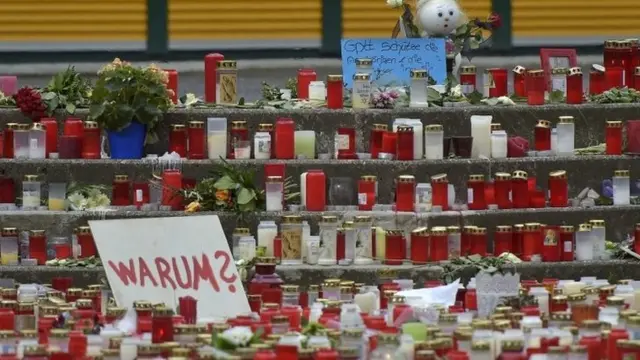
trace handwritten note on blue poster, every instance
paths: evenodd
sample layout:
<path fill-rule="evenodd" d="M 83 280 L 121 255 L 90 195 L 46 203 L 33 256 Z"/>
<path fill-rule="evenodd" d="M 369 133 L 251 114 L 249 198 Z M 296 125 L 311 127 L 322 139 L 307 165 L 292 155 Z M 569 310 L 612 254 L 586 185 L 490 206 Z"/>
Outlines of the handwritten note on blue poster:
<path fill-rule="evenodd" d="M 444 39 L 418 38 L 404 38 L 402 39 L 341 39 L 341 51 L 343 80 L 346 87 L 351 88 L 355 71 L 355 60 L 361 58 L 370 58 L 373 62 L 373 68 L 372 81 L 378 86 L 394 86 L 409 85 L 411 69 L 425 69 L 438 84 L 444 84 L 446 79 L 446 67 L 445 44 Z"/>

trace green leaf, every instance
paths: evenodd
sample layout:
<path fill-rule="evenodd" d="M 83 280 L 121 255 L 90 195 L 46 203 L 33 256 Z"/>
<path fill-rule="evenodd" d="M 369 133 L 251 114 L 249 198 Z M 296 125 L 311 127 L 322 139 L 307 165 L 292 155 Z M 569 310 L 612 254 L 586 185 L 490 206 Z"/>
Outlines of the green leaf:
<path fill-rule="evenodd" d="M 244 187 L 242 188 L 241 188 L 237 195 L 237 203 L 241 205 L 243 205 L 247 204 L 253 200 L 254 200 L 256 195 L 254 191 Z"/>
<path fill-rule="evenodd" d="M 484 98 L 482 94 L 479 91 L 475 90 L 473 92 L 467 95 L 466 96 L 466 97 L 471 104 L 480 104 L 482 99 Z"/>
<path fill-rule="evenodd" d="M 549 95 L 549 102 L 552 103 L 564 103 L 565 101 L 565 97 L 563 91 L 559 90 L 553 90 Z"/>
<path fill-rule="evenodd" d="M 48 101 L 49 101 L 57 97 L 57 94 L 54 92 L 46 92 L 42 95 L 42 99 Z"/>
<path fill-rule="evenodd" d="M 76 110 L 76 105 L 75 105 L 72 103 L 68 103 L 65 108 L 66 112 L 70 114 L 74 114 Z"/>
<path fill-rule="evenodd" d="M 230 177 L 226 175 L 225 175 L 215 182 L 214 186 L 216 189 L 223 190 L 227 190 L 234 189 L 237 185 L 235 181 Z"/>
<path fill-rule="evenodd" d="M 105 106 L 103 102 L 99 104 L 93 104 L 90 106 L 89 113 L 89 117 L 93 120 L 95 120 L 101 116 L 102 116 L 105 110 Z"/>

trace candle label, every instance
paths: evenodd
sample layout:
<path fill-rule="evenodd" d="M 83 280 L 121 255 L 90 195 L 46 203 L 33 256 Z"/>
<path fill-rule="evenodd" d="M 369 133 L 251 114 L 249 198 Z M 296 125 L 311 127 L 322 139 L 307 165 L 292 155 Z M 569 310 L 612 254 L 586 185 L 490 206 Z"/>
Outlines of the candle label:
<path fill-rule="evenodd" d="M 567 87 L 566 84 L 566 78 L 563 74 L 563 76 L 553 76 L 552 79 L 552 90 L 555 91 L 562 91 L 565 96 L 566 96 Z"/>
<path fill-rule="evenodd" d="M 337 150 L 349 150 L 350 143 L 349 138 L 349 136 L 344 134 L 337 134 L 336 137 L 336 144 Z"/>
<path fill-rule="evenodd" d="M 220 87 L 219 91 L 220 101 L 221 104 L 237 104 L 237 74 L 220 74 Z"/>
<path fill-rule="evenodd" d="M 430 184 L 427 184 L 427 186 L 424 186 L 416 187 L 415 197 L 417 198 L 415 200 L 417 204 L 428 205 L 430 205 L 432 200 L 432 194 Z"/>
<path fill-rule="evenodd" d="M 570 241 L 565 241 L 564 243 L 564 247 L 563 251 L 569 253 L 573 251 L 572 242 Z"/>
<path fill-rule="evenodd" d="M 262 139 L 257 141 L 257 152 L 264 154 L 270 154 L 271 150 L 271 142 L 270 140 Z"/>
<path fill-rule="evenodd" d="M 286 229 L 281 231 L 282 239 L 282 260 L 300 260 L 302 257 L 302 231 Z"/>
<path fill-rule="evenodd" d="M 466 95 L 469 94 L 473 93 L 475 90 L 475 85 L 471 84 L 462 84 L 461 87 L 462 93 Z"/>
<path fill-rule="evenodd" d="M 319 256 L 321 251 L 320 246 L 320 241 L 319 241 L 312 240 L 308 242 L 307 247 L 307 254 L 306 258 L 308 264 L 313 264 L 311 265 L 317 264 Z"/>
<path fill-rule="evenodd" d="M 545 234 L 544 243 L 543 241 L 544 246 L 552 246 L 554 247 L 558 245 L 558 240 L 557 236 L 556 231 L 552 229 L 548 229 Z"/>
<path fill-rule="evenodd" d="M 468 188 L 467 191 L 467 203 L 469 204 L 473 203 L 474 199 L 474 197 L 473 188 Z"/>
<path fill-rule="evenodd" d="M 358 193 L 358 204 L 361 205 L 366 205 L 367 203 L 367 194 L 365 193 Z"/>

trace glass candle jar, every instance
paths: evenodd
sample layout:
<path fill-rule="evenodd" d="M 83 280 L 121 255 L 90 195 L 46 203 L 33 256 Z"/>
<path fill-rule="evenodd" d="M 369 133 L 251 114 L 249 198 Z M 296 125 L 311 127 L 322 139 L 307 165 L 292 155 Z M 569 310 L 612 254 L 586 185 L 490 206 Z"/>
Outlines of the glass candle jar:
<path fill-rule="evenodd" d="M 240 239 L 244 237 L 250 236 L 251 232 L 250 233 L 250 229 L 242 227 L 238 227 L 233 230 L 232 235 L 232 252 L 234 256 L 234 259 L 239 260 L 240 260 L 241 251 L 240 246 Z"/>
<path fill-rule="evenodd" d="M 227 157 L 227 142 L 228 138 L 227 127 L 227 118 L 217 117 L 211 117 L 207 119 L 207 137 L 206 141 L 207 145 L 207 155 L 209 159 L 216 160 Z M 199 141 L 199 130 L 196 129 L 192 130 L 190 129 L 188 133 L 189 138 L 191 133 L 194 133 L 196 147 L 200 145 L 196 143 Z M 189 150 L 187 153 L 187 157 L 189 157 Z"/>
<path fill-rule="evenodd" d="M 528 174 L 524 171 L 518 170 L 513 173 L 511 180 L 511 195 L 513 208 L 529 208 L 529 195 Z"/>
<path fill-rule="evenodd" d="M 600 94 L 606 90 L 605 66 L 593 64 L 589 76 L 589 95 L 595 95 Z"/>
<path fill-rule="evenodd" d="M 566 76 L 566 84 L 567 88 L 566 95 L 566 104 L 582 104 L 584 96 L 583 89 L 583 75 L 582 71 L 580 67 L 571 67 Z"/>
<path fill-rule="evenodd" d="M 551 150 L 551 123 L 546 120 L 538 120 L 534 130 L 535 150 L 538 151 L 547 151 Z"/>
<path fill-rule="evenodd" d="M 606 225 L 604 220 L 598 219 L 593 219 L 588 222 L 592 226 L 591 234 L 593 245 L 594 258 L 599 259 L 603 259 L 606 255 L 605 243 L 606 241 Z"/>
<path fill-rule="evenodd" d="M 174 169 L 167 169 L 162 172 L 162 178 L 161 182 L 162 186 L 161 199 L 161 204 L 164 206 L 169 206 L 173 211 L 180 210 L 183 206 L 183 198 L 180 192 L 182 188 L 183 177 L 181 171 Z"/>
<path fill-rule="evenodd" d="M 594 253 L 593 255 L 594 246 L 591 231 L 592 229 L 590 224 L 585 223 L 579 225 L 577 232 L 575 232 L 575 260 L 580 261 L 589 261 L 594 259 Z"/>
<path fill-rule="evenodd" d="M 15 308 L 15 331 L 21 331 L 36 330 L 36 324 L 35 309 L 36 303 L 19 302 Z"/>
<path fill-rule="evenodd" d="M 93 121 L 84 121 L 84 128 L 82 140 L 82 146 L 81 155 L 83 159 L 99 159 L 101 156 L 101 134 L 99 126 L 97 122 Z M 56 141 L 57 139 L 57 133 L 56 135 Z"/>
<path fill-rule="evenodd" d="M 425 145 L 425 158 L 429 160 L 439 160 L 443 159 L 444 155 L 444 145 L 443 147 L 444 137 L 443 126 L 438 124 L 434 124 L 425 126 L 425 137 L 424 141 Z"/>
<path fill-rule="evenodd" d="M 367 74 L 371 76 L 373 75 L 373 60 L 370 58 L 356 58 L 355 61 L 355 72 L 358 73 Z"/>
<path fill-rule="evenodd" d="M 470 236 L 470 254 L 475 255 L 486 256 L 488 251 L 487 229 L 483 227 L 477 227 L 471 231 Z"/>
<path fill-rule="evenodd" d="M 216 103 L 219 104 L 234 105 L 238 103 L 237 76 L 237 61 L 223 60 L 217 62 L 216 81 Z M 306 85 L 308 89 L 308 83 Z"/>
<path fill-rule="evenodd" d="M 574 154 L 575 134 L 575 127 L 574 120 L 573 116 L 560 116 L 559 121 L 556 128 L 557 130 L 557 138 L 556 155 L 561 156 L 571 156 Z"/>
<path fill-rule="evenodd" d="M 620 66 L 619 52 L 617 50 L 617 41 L 613 40 L 605 40 L 603 48 L 603 64 L 605 67 L 614 66 Z"/>
<path fill-rule="evenodd" d="M 151 333 L 152 337 L 152 343 L 157 344 L 169 342 L 173 341 L 174 328 L 173 321 L 173 310 L 169 308 L 165 307 L 161 307 L 153 309 L 152 325 L 152 329 Z"/>
<path fill-rule="evenodd" d="M 495 68 L 485 69 L 484 80 L 484 85 L 486 97 L 492 98 L 496 98 L 508 95 L 508 74 L 507 69 Z"/>
<path fill-rule="evenodd" d="M 291 118 L 277 118 L 275 126 L 275 135 L 272 141 L 275 139 L 275 150 L 271 154 L 275 154 L 275 158 L 284 160 L 289 159 L 295 159 L 295 124 Z"/>
<path fill-rule="evenodd" d="M 17 228 L 13 227 L 4 227 L 1 232 L 0 243 L 0 263 L 3 265 L 17 265 L 19 260 L 18 230 Z"/>
<path fill-rule="evenodd" d="M 266 204 L 266 211 L 283 211 L 284 187 L 284 179 L 279 176 L 268 176 L 265 184 Z"/>
<path fill-rule="evenodd" d="M 187 144 L 188 140 L 186 126 L 183 124 L 171 124 L 171 129 L 169 135 L 169 153 L 175 152 L 180 155 L 181 158 L 186 158 L 187 154 Z"/>
<path fill-rule="evenodd" d="M 34 259 L 37 260 L 38 265 L 44 265 L 47 260 L 47 240 L 46 235 L 44 230 L 29 230 L 29 251 L 28 255 L 30 259 Z"/>
<path fill-rule="evenodd" d="M 471 358 L 475 360 L 494 360 L 495 358 L 492 353 L 492 348 L 493 348 L 492 344 L 488 341 L 482 340 L 473 340 L 471 346 Z"/>
<path fill-rule="evenodd" d="M 522 66 L 518 65 L 513 68 L 514 93 L 515 97 L 524 98 L 527 96 L 525 88 L 525 81 L 526 69 Z"/>
<path fill-rule="evenodd" d="M 476 174 L 474 175 L 470 175 L 467 184 L 467 202 L 469 210 L 487 210 L 487 203 L 485 197 L 486 185 L 484 175 L 480 174 Z"/>
<path fill-rule="evenodd" d="M 494 235 L 494 244 L 493 248 L 494 255 L 498 256 L 504 253 L 513 253 L 513 236 L 512 227 L 508 225 L 500 225 L 496 227 Z"/>
<path fill-rule="evenodd" d="M 46 128 L 40 123 L 34 123 L 31 127 L 29 131 L 29 159 L 46 159 Z"/>
<path fill-rule="evenodd" d="M 336 133 L 335 138 L 335 148 L 336 152 L 335 157 L 338 159 L 351 159 L 355 158 L 355 147 L 356 133 L 355 128 L 347 127 L 339 127 Z"/>
<path fill-rule="evenodd" d="M 205 140 L 204 121 L 190 121 L 188 125 L 188 150 L 187 157 L 190 159 L 205 159 Z"/>
<path fill-rule="evenodd" d="M 514 224 L 513 227 L 513 252 L 515 255 L 520 257 L 522 254 L 523 243 L 524 233 L 524 224 Z"/>
<path fill-rule="evenodd" d="M 476 91 L 477 85 L 477 73 L 476 66 L 472 65 L 460 66 L 460 83 L 463 94 L 466 95 L 470 94 Z"/>
<path fill-rule="evenodd" d="M 429 230 L 425 227 L 424 227 L 413 230 L 411 233 L 411 241 L 410 259 L 414 265 L 426 264 L 428 262 L 429 254 Z"/>
<path fill-rule="evenodd" d="M 508 154 L 508 134 L 503 130 L 495 130 L 497 131 L 492 131 L 491 136 L 491 158 L 507 158 Z"/>
<path fill-rule="evenodd" d="M 272 142 L 271 134 L 273 131 L 273 125 L 268 123 L 264 123 L 258 125 L 258 132 L 255 133 L 254 138 L 254 144 L 253 148 L 254 154 L 254 159 L 261 160 L 267 160 L 271 158 Z"/>
<path fill-rule="evenodd" d="M 298 265 L 302 263 L 302 235 L 303 229 L 301 217 L 296 215 L 283 216 L 280 232 L 281 230 L 282 246 L 282 259 L 281 261 L 283 265 Z"/>
<path fill-rule="evenodd" d="M 318 225 L 319 226 L 320 246 L 320 253 L 318 261 L 319 265 L 337 265 L 337 256 L 336 251 L 337 243 L 338 221 L 337 216 L 322 216 L 321 221 Z"/>
<path fill-rule="evenodd" d="M 549 199 L 551 207 L 568 207 L 568 182 L 567 175 L 566 171 L 562 170 L 557 170 L 559 171 L 554 171 L 549 174 L 548 184 L 549 192 Z"/>
<path fill-rule="evenodd" d="M 280 287 L 282 290 L 282 306 L 295 306 L 299 305 L 299 298 L 300 294 L 299 290 L 299 286 L 295 285 L 281 285 Z"/>
<path fill-rule="evenodd" d="M 353 221 L 345 221 L 342 226 L 342 229 L 344 233 L 344 251 L 342 259 L 338 259 L 338 265 L 352 265 L 355 259 L 356 245 L 356 234 L 354 225 Z"/>
<path fill-rule="evenodd" d="M 459 226 L 447 226 L 448 237 L 447 235 L 448 241 L 448 246 L 449 258 L 456 258 L 461 256 L 461 231 Z"/>
<path fill-rule="evenodd" d="M 323 81 L 311 81 L 309 84 L 309 99 L 313 101 L 320 101 L 324 102 L 326 99 L 326 87 Z"/>
<path fill-rule="evenodd" d="M 607 121 L 606 124 L 605 139 L 606 145 L 606 149 L 605 153 L 608 155 L 622 155 L 622 131 L 623 125 L 622 121 Z"/>
<path fill-rule="evenodd" d="M 545 85 L 544 70 L 527 70 L 526 82 L 527 102 L 528 105 L 544 105 L 546 84 Z"/>
<path fill-rule="evenodd" d="M 343 79 L 342 75 L 327 75 L 327 109 L 343 109 L 343 100 L 344 96 L 343 91 Z"/>
<path fill-rule="evenodd" d="M 561 92 L 566 98 L 567 90 L 566 77 L 568 72 L 568 68 L 552 68 L 551 71 L 551 91 L 556 92 Z"/>
<path fill-rule="evenodd" d="M 372 217 L 360 215 L 354 218 L 354 228 L 356 241 L 355 250 L 355 259 L 354 263 L 357 265 L 368 265 L 373 263 L 372 252 Z"/>
<path fill-rule="evenodd" d="M 574 261 L 574 226 L 565 225 L 560 227 L 559 236 L 559 240 L 562 251 L 561 252 L 561 261 Z"/>
<path fill-rule="evenodd" d="M 3 132 L 3 151 L 2 153 L 4 158 L 14 158 L 14 133 L 18 128 L 20 124 L 14 123 L 8 123 L 5 128 Z"/>
<path fill-rule="evenodd" d="M 390 229 L 392 230 L 386 230 L 385 243 L 385 265 L 402 265 L 405 257 L 405 252 L 406 248 L 405 243 L 404 234 L 402 230 Z"/>
<path fill-rule="evenodd" d="M 371 80 L 371 74 L 358 73 L 354 75 L 352 91 L 352 109 L 365 109 L 370 107 L 371 103 L 371 95 L 372 91 Z"/>
<path fill-rule="evenodd" d="M 377 202 L 377 177 L 372 175 L 365 175 L 361 176 L 358 182 L 358 206 L 360 211 L 371 211 L 373 207 Z"/>
<path fill-rule="evenodd" d="M 85 258 L 99 255 L 98 254 L 97 249 L 91 230 L 90 226 L 82 226 L 77 228 L 77 241 L 80 248 L 80 258 Z"/>
<path fill-rule="evenodd" d="M 371 154 L 371 159 L 378 159 L 378 155 L 381 151 L 382 153 L 383 136 L 388 130 L 388 126 L 385 124 L 373 124 L 370 134 L 370 143 L 369 150 Z"/>
<path fill-rule="evenodd" d="M 499 172 L 494 175 L 493 187 L 494 193 L 495 202 L 499 209 L 509 209 L 512 207 L 511 200 L 511 174 Z"/>
<path fill-rule="evenodd" d="M 414 69 L 410 71 L 411 84 L 410 87 L 410 107 L 415 108 L 421 108 L 428 107 L 427 93 L 428 81 L 428 74 L 427 70 L 423 69 Z"/>
<path fill-rule="evenodd" d="M 429 247 L 429 260 L 435 262 L 443 261 L 448 260 L 448 235 L 446 227 L 433 227 L 430 232 Z"/>
<path fill-rule="evenodd" d="M 33 209 L 38 208 L 41 204 L 41 183 L 37 175 L 25 175 L 23 180 L 22 187 L 22 204 L 23 208 L 29 209 Z"/>
<path fill-rule="evenodd" d="M 475 233 L 476 228 L 477 230 L 477 226 L 464 226 L 461 235 L 461 254 L 462 256 L 466 256 L 471 254 L 471 246 L 473 240 L 473 236 Z"/>
<path fill-rule="evenodd" d="M 127 175 L 115 175 L 112 185 L 112 195 L 111 204 L 114 206 L 128 206 L 132 204 L 130 194 L 130 182 Z"/>
<path fill-rule="evenodd" d="M 449 184 L 447 174 L 438 174 L 431 177 L 432 199 L 432 206 L 440 206 L 442 211 L 448 211 L 448 200 L 449 202 L 448 190 Z"/>
<path fill-rule="evenodd" d="M 534 261 L 539 260 L 541 255 L 541 251 L 543 240 L 543 236 L 541 226 L 539 223 L 526 223 L 524 225 L 522 243 L 522 254 L 521 258 L 526 261 Z"/>
<path fill-rule="evenodd" d="M 28 159 L 30 155 L 30 143 L 29 124 L 17 124 L 13 132 L 13 150 L 14 158 L 19 159 Z"/>
<path fill-rule="evenodd" d="M 311 82 L 317 80 L 317 75 L 314 69 L 307 68 L 303 68 L 298 70 L 297 75 L 297 95 L 299 99 L 309 99 L 309 86 Z"/>
<path fill-rule="evenodd" d="M 396 180 L 396 211 L 401 212 L 414 212 L 415 190 L 415 177 L 411 175 L 400 175 Z"/>
<path fill-rule="evenodd" d="M 624 86 L 624 68 L 620 67 L 607 67 L 605 70 L 605 89 L 618 88 Z"/>
<path fill-rule="evenodd" d="M 413 160 L 414 140 L 414 132 L 413 127 L 409 126 L 401 125 L 397 127 L 396 158 L 398 160 L 408 161 L 409 160 Z"/>
<path fill-rule="evenodd" d="M 235 154 L 236 148 L 238 148 L 241 142 L 245 142 L 249 141 L 249 135 L 246 121 L 232 121 L 230 130 L 229 134 L 229 138 L 227 154 L 227 159 L 236 159 Z"/>
<path fill-rule="evenodd" d="M 340 294 L 340 288 L 339 290 L 340 283 L 340 279 L 327 279 L 322 283 L 322 288 L 323 298 L 329 300 L 339 300 Z"/>
<path fill-rule="evenodd" d="M 613 205 L 630 205 L 630 174 L 629 170 L 616 170 L 612 178 L 613 194 Z"/>

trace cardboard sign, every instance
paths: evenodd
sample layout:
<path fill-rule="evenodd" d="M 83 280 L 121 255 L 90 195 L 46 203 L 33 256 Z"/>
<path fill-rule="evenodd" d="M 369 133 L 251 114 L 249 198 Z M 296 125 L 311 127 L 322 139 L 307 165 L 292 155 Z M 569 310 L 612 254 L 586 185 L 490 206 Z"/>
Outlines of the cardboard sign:
<path fill-rule="evenodd" d="M 346 87 L 351 88 L 356 67 L 355 60 L 361 58 L 370 58 L 373 62 L 373 68 L 372 81 L 378 86 L 404 86 L 409 85 L 411 69 L 425 69 L 438 84 L 444 84 L 446 79 L 446 66 L 445 43 L 444 39 L 426 38 L 398 38 L 396 39 L 341 39 L 341 51 L 343 80 Z"/>
<path fill-rule="evenodd" d="M 178 217 L 89 221 L 92 233 L 104 265 L 107 277 L 115 298 L 119 306 L 131 307 L 135 300 L 146 300 L 155 303 L 164 303 L 168 306 L 176 308 L 179 297 L 190 295 L 198 300 L 198 317 L 207 319 L 229 317 L 250 313 L 250 307 L 218 216 L 186 216 Z"/>

